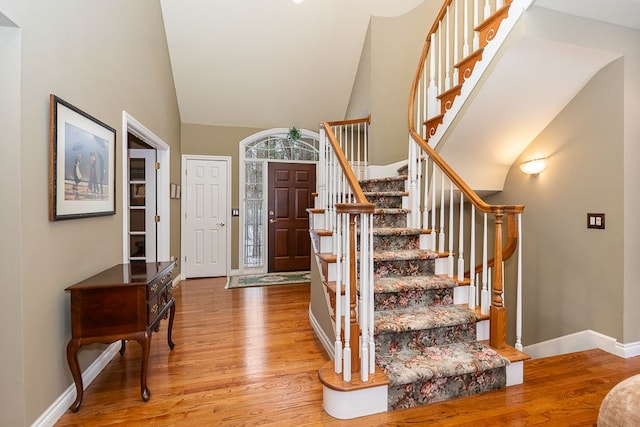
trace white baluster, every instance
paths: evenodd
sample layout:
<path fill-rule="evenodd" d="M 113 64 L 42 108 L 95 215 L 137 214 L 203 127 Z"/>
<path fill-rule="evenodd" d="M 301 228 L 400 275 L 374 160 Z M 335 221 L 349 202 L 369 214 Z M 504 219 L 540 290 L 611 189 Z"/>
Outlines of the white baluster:
<path fill-rule="evenodd" d="M 367 265 L 370 271 L 369 275 L 370 279 L 369 288 L 370 301 L 369 306 L 369 322 L 370 326 L 369 333 L 369 355 L 370 359 L 369 364 L 370 373 L 374 375 L 376 366 L 375 359 L 374 320 L 374 305 L 375 301 L 374 292 L 374 284 L 375 278 L 374 274 L 373 255 L 374 250 L 373 241 L 373 215 L 369 214 L 371 230 L 368 236 L 369 240 L 369 246 L 370 252 L 367 261 Z"/>
<path fill-rule="evenodd" d="M 344 297 L 345 307 L 344 326 L 344 337 L 345 343 L 343 361 L 343 377 L 344 381 L 349 382 L 351 381 L 351 354 L 352 350 L 350 346 L 351 333 L 350 312 L 350 300 L 351 296 L 350 281 L 351 274 L 350 269 L 350 257 L 351 253 L 349 236 L 350 232 L 349 228 L 350 224 L 350 214 L 344 214 L 343 234 L 344 244 L 344 265 L 343 272 L 345 296 Z"/>
<path fill-rule="evenodd" d="M 469 36 L 468 3 L 471 0 L 464 0 L 464 14 L 463 37 L 464 38 L 463 45 L 463 53 L 462 55 L 464 59 L 470 54 Z"/>
<path fill-rule="evenodd" d="M 368 365 L 369 361 L 369 350 L 368 346 L 369 328 L 369 317 L 368 312 L 370 305 L 368 288 L 369 284 L 369 270 L 367 264 L 369 248 L 368 245 L 369 241 L 368 237 L 369 231 L 369 220 L 368 215 L 360 215 L 361 228 L 360 239 L 360 260 L 359 264 L 360 268 L 359 274 L 360 280 L 360 314 L 361 334 L 360 339 L 361 379 L 364 383 L 368 381 L 369 369 Z"/>
<path fill-rule="evenodd" d="M 423 184 L 424 186 L 424 193 L 423 197 L 424 203 L 423 215 L 422 224 L 423 228 L 429 228 L 429 200 L 430 202 L 428 191 L 429 187 L 428 178 L 428 167 L 430 159 L 427 156 L 424 163 L 425 165 L 425 180 Z M 433 250 L 433 247 L 429 248 Z M 426 152 L 425 155 L 426 156 Z"/>
<path fill-rule="evenodd" d="M 474 16 L 473 25 L 474 30 L 473 45 L 473 49 L 474 51 L 478 50 L 480 46 L 479 39 L 479 35 L 477 31 L 475 31 L 479 23 L 479 7 L 478 0 L 474 0 L 474 8 L 473 12 Z"/>
<path fill-rule="evenodd" d="M 445 176 L 444 172 L 441 172 L 441 190 L 440 213 L 440 228 L 439 233 L 438 252 L 445 252 L 445 232 L 444 228 L 445 222 L 444 223 L 445 213 L 445 202 L 444 204 L 445 198 Z"/>
<path fill-rule="evenodd" d="M 430 65 L 429 74 L 430 82 L 429 80 L 428 99 L 428 105 L 427 118 L 435 116 L 439 114 L 437 100 L 438 92 L 437 85 L 435 80 L 436 74 L 436 51 L 437 51 L 435 42 L 436 38 L 435 33 L 431 34 L 430 53 Z"/>
<path fill-rule="evenodd" d="M 425 63 L 422 69 L 422 77 L 421 79 L 423 91 L 420 95 L 418 102 L 421 102 L 423 106 L 422 111 L 422 115 L 418 117 L 417 123 L 419 127 L 419 133 L 425 140 L 426 132 L 425 126 L 422 124 L 429 118 L 428 113 L 429 91 L 428 93 L 429 81 L 427 71 L 428 69 L 426 59 Z"/>
<path fill-rule="evenodd" d="M 518 247 L 517 284 L 516 319 L 516 337 L 515 348 L 520 351 L 523 351 L 522 340 L 522 290 L 522 226 L 521 221 L 522 219 L 521 214 L 518 214 Z"/>
<path fill-rule="evenodd" d="M 435 163 L 432 163 L 433 166 L 431 184 L 431 192 L 432 196 L 431 211 L 432 209 L 431 216 L 431 250 L 437 251 L 436 240 L 436 208 L 437 210 L 436 203 L 436 167 Z"/>
<path fill-rule="evenodd" d="M 408 226 L 413 228 L 414 224 L 415 216 L 413 210 L 416 196 L 415 191 L 416 187 L 415 168 L 417 145 L 409 136 L 409 152 L 408 167 L 409 191 L 409 206 L 412 210 L 408 217 Z"/>
<path fill-rule="evenodd" d="M 332 233 L 337 237 L 337 242 L 335 247 L 336 253 L 336 273 L 335 308 L 335 324 L 336 326 L 335 331 L 336 337 L 334 347 L 335 354 L 334 359 L 335 365 L 334 369 L 337 374 L 342 373 L 342 347 L 341 334 L 342 326 L 341 322 L 342 316 L 342 294 L 341 290 L 342 284 L 341 274 L 342 240 L 340 236 L 341 230 L 339 226 L 338 227 L 339 232 Z M 340 216 L 335 220 L 339 225 L 340 221 Z"/>
<path fill-rule="evenodd" d="M 460 283 L 464 280 L 464 194 L 460 191 L 459 226 L 459 234 L 458 251 L 459 253 L 457 271 L 458 273 L 457 278 Z"/>
<path fill-rule="evenodd" d="M 364 151 L 363 156 L 364 154 L 365 174 L 365 178 L 369 178 L 368 163 L 368 124 L 364 124 Z"/>
<path fill-rule="evenodd" d="M 446 37 L 445 44 L 445 74 L 444 89 L 445 91 L 449 90 L 451 86 L 450 75 L 450 14 L 450 8 L 451 7 L 447 6 L 446 11 L 446 30 L 445 37 Z"/>
<path fill-rule="evenodd" d="M 489 302 L 488 279 L 488 268 L 487 229 L 487 213 L 484 213 L 483 244 L 483 253 L 482 276 L 481 307 L 481 313 L 486 315 L 489 311 Z"/>
<path fill-rule="evenodd" d="M 454 65 L 458 63 L 460 59 L 459 56 L 459 6 L 458 4 L 459 0 L 455 0 L 454 5 L 454 51 L 454 55 L 453 63 Z M 458 84 L 459 75 L 459 71 L 457 67 L 453 67 L 453 84 L 456 85 Z"/>
<path fill-rule="evenodd" d="M 448 232 L 449 236 L 448 241 L 448 249 L 449 253 L 448 258 L 448 277 L 454 277 L 454 270 L 453 237 L 454 217 L 453 182 L 449 180 L 449 185 L 450 189 L 449 194 L 449 217 Z"/>
<path fill-rule="evenodd" d="M 476 305 L 477 298 L 477 294 L 476 285 L 477 283 L 475 271 L 475 257 L 476 253 L 475 240 L 475 206 L 471 203 L 470 226 L 470 270 L 469 305 L 469 309 L 475 309 Z"/>
<path fill-rule="evenodd" d="M 504 6 L 504 1 L 502 0 L 496 0 L 496 10 L 498 10 Z"/>
<path fill-rule="evenodd" d="M 491 9 L 489 0 L 485 0 L 484 13 L 483 19 L 485 19 L 485 20 L 489 18 L 491 14 Z"/>

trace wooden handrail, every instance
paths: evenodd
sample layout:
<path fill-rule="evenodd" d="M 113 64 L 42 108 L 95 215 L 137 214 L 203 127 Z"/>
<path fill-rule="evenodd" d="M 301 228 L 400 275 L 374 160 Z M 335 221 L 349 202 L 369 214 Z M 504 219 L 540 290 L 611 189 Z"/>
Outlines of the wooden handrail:
<path fill-rule="evenodd" d="M 431 35 L 435 33 L 439 26 L 453 0 L 445 0 L 441 9 L 425 40 L 423 50 L 421 56 L 412 84 L 409 99 L 408 111 L 409 131 L 412 138 L 430 157 L 439 167 L 456 185 L 474 205 L 478 210 L 482 212 L 498 214 L 501 213 L 521 213 L 524 209 L 524 205 L 490 205 L 483 201 L 462 179 L 417 132 L 415 124 L 415 100 L 423 66 L 430 48 Z"/>
<path fill-rule="evenodd" d="M 371 122 L 371 115 L 367 115 L 369 116 L 363 118 L 346 120 L 340 121 L 333 121 L 325 122 L 321 123 L 321 127 L 324 124 L 331 126 L 349 125 L 352 124 L 365 123 L 370 124 Z"/>
<path fill-rule="evenodd" d="M 355 198 L 355 202 L 362 207 L 363 211 L 359 211 L 358 213 L 368 213 L 373 212 L 374 204 L 369 202 L 366 198 L 351 167 L 345 157 L 338 143 L 331 127 L 332 125 L 326 121 L 319 124 L 324 129 L 332 147 L 336 157 L 341 167 L 345 177 L 352 191 Z M 346 121 L 344 122 L 331 122 L 344 124 Z M 364 120 L 370 120 L 370 117 Z M 355 211 L 351 211 L 351 213 L 356 213 Z"/>
<path fill-rule="evenodd" d="M 516 222 L 512 220 L 524 211 L 524 205 L 491 205 L 482 200 L 477 194 L 440 156 L 432 146 L 421 136 L 416 127 L 416 108 L 421 79 L 431 45 L 431 40 L 438 30 L 445 18 L 448 19 L 449 8 L 453 2 L 452 0 L 445 0 L 437 17 L 426 37 L 418 66 L 415 73 L 410 92 L 408 110 L 409 135 L 421 150 L 427 154 L 432 161 L 449 179 L 480 212 L 492 214 L 495 220 L 494 241 L 494 255 L 491 264 L 495 265 L 493 285 L 491 290 L 490 323 L 490 342 L 492 346 L 499 348 L 506 346 L 506 310 L 502 301 L 503 283 L 501 264 L 515 253 L 516 244 L 519 237 Z M 502 226 L 505 215 L 507 219 L 507 237 L 503 248 L 503 233 Z M 471 271 L 477 271 L 478 266 L 471 266 L 467 274 L 472 275 Z M 433 116 L 428 118 L 439 117 L 428 111 Z M 480 268 L 487 268 L 486 264 Z"/>

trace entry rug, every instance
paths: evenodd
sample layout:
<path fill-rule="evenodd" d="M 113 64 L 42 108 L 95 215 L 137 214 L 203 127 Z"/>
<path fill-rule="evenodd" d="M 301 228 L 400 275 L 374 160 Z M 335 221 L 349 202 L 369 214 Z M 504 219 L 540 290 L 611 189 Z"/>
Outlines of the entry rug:
<path fill-rule="evenodd" d="M 295 284 L 310 283 L 311 277 L 309 271 L 302 271 L 298 272 L 271 273 L 250 275 L 230 276 L 225 287 L 227 289 L 232 289 L 250 287 L 256 287 L 276 285 L 284 285 Z"/>

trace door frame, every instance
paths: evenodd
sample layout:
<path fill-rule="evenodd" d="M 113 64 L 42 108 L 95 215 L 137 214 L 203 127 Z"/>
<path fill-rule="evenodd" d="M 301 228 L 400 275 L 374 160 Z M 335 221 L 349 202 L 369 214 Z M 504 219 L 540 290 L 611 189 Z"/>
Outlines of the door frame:
<path fill-rule="evenodd" d="M 187 170 L 187 161 L 191 160 L 218 161 L 225 161 L 227 169 L 227 181 L 226 196 L 228 208 L 224 215 L 224 222 L 229 225 L 226 229 L 225 237 L 228 245 L 231 241 L 231 217 L 230 213 L 231 201 L 231 191 L 232 185 L 231 176 L 232 160 L 231 156 L 194 155 L 182 155 L 181 166 L 181 186 L 183 194 L 181 196 L 181 229 L 180 233 L 181 239 L 181 248 L 187 248 L 187 242 L 186 223 L 185 219 L 187 212 L 187 202 L 186 193 L 188 185 L 186 170 Z M 186 277 L 186 267 L 184 250 L 181 250 L 180 265 L 181 278 L 183 281 Z M 231 269 L 231 250 L 226 258 L 225 275 L 228 276 Z"/>
<path fill-rule="evenodd" d="M 239 188 L 239 227 L 238 234 L 239 238 L 238 259 L 238 270 L 233 272 L 234 275 L 251 274 L 260 274 L 268 272 L 268 242 L 269 236 L 268 231 L 265 227 L 265 238 L 262 242 L 262 251 L 264 259 L 262 266 L 255 267 L 245 265 L 244 260 L 245 230 L 245 201 L 246 197 L 245 164 L 247 160 L 245 154 L 246 146 L 252 143 L 272 136 L 286 138 L 289 132 L 289 128 L 273 128 L 268 130 L 260 131 L 245 138 L 238 143 L 239 151 L 239 172 L 238 176 Z M 318 170 L 318 161 L 284 160 L 264 158 L 258 159 L 251 159 L 251 162 L 263 162 L 263 172 L 267 170 L 268 162 L 297 163 L 311 163 L 316 164 L 316 179 Z M 263 214 L 262 223 L 267 226 L 268 217 L 267 213 L 268 199 L 267 191 L 268 183 L 266 173 L 263 173 Z M 301 138 L 307 138 L 319 141 L 320 137 L 319 133 L 303 129 L 298 129 L 301 134 Z"/>
<path fill-rule="evenodd" d="M 156 189 L 157 213 L 160 217 L 160 221 L 157 225 L 156 241 L 158 261 L 169 261 L 171 257 L 170 250 L 170 146 L 127 112 L 123 110 L 122 119 L 122 130 L 123 134 L 121 148 L 122 166 L 122 201 L 123 211 L 122 218 L 123 240 L 123 263 L 128 263 L 129 253 L 129 217 L 125 214 L 129 201 L 128 168 L 128 133 L 130 132 L 156 150 L 156 160 L 161 168 L 157 170 Z"/>

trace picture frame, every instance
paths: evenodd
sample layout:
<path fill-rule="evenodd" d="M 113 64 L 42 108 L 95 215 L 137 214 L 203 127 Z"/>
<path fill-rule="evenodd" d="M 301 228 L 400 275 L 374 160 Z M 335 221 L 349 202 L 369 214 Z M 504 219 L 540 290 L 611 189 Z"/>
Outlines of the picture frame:
<path fill-rule="evenodd" d="M 51 93 L 50 98 L 49 182 L 49 220 L 53 221 L 110 215 L 115 215 L 116 132 L 113 128 Z"/>

